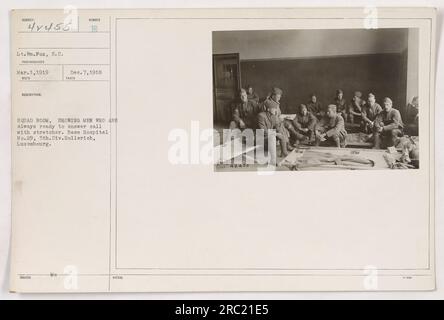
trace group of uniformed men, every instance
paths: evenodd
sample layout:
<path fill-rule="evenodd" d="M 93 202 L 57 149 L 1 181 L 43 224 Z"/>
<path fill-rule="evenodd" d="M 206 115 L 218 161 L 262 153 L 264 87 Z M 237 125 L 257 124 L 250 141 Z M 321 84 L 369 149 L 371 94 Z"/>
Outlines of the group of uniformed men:
<path fill-rule="evenodd" d="M 334 146 L 341 148 L 346 146 L 346 137 L 345 122 L 359 124 L 360 131 L 373 134 L 374 148 L 384 148 L 395 145 L 396 141 L 403 133 L 404 125 L 399 111 L 393 107 L 393 101 L 388 97 L 383 98 L 383 108 L 378 104 L 374 93 L 369 93 L 367 101 L 362 98 L 362 93 L 357 90 L 348 105 L 343 95 L 343 91 L 338 89 L 332 103 L 323 109 L 315 94 L 311 94 L 307 104 L 301 104 L 293 120 L 286 119 L 281 117 L 280 102 L 283 92 L 280 88 L 273 88 L 270 94 L 261 103 L 259 97 L 251 86 L 247 86 L 247 89 L 241 88 L 239 101 L 234 104 L 232 110 L 232 120 L 230 124 L 230 129 L 263 129 L 266 134 L 268 130 L 274 130 L 275 135 L 281 146 L 281 156 L 285 156 L 301 142 L 317 146 Z"/>

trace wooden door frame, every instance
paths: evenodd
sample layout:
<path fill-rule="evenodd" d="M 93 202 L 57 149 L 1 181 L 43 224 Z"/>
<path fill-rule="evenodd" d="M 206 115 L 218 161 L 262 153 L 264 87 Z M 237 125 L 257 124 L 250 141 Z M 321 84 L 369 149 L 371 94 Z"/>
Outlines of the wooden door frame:
<path fill-rule="evenodd" d="M 214 125 L 216 109 L 216 92 L 215 69 L 215 60 L 218 58 L 224 57 L 236 58 L 238 65 L 237 90 L 239 91 L 241 87 L 241 73 L 240 54 L 238 53 L 225 53 L 221 54 L 213 54 L 212 57 L 212 70 L 213 92 L 213 113 L 212 120 Z"/>

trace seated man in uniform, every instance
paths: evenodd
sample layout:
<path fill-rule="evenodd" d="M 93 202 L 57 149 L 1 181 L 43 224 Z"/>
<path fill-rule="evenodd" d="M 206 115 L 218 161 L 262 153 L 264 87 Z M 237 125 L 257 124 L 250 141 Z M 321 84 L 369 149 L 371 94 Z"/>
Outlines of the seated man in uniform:
<path fill-rule="evenodd" d="M 374 121 L 375 120 L 377 115 L 382 111 L 382 108 L 376 101 L 375 95 L 373 93 L 369 93 L 368 98 L 368 103 L 362 108 L 362 112 L 363 128 L 362 128 L 365 133 L 370 133 L 373 131 Z"/>
<path fill-rule="evenodd" d="M 259 97 L 257 93 L 256 93 L 251 85 L 247 85 L 247 96 L 248 100 L 253 102 L 257 104 L 259 103 Z"/>
<path fill-rule="evenodd" d="M 346 122 L 346 112 L 347 104 L 345 99 L 343 96 L 343 92 L 341 89 L 337 89 L 339 90 L 336 90 L 336 96 L 334 100 L 334 103 L 337 107 L 337 113 L 343 117 Z"/>
<path fill-rule="evenodd" d="M 290 134 L 290 137 L 295 141 L 295 145 L 297 145 L 301 142 L 314 142 L 315 138 L 314 132 L 315 130 L 315 126 L 317 122 L 317 118 L 313 114 L 309 112 L 305 104 L 301 104 L 299 108 L 298 112 L 295 117 L 292 121 L 286 120 L 288 125 L 286 126 Z"/>
<path fill-rule="evenodd" d="M 267 110 L 266 105 L 267 101 L 273 103 L 277 104 L 277 115 L 280 116 L 281 114 L 280 104 L 280 100 L 283 94 L 283 93 L 282 89 L 275 87 L 273 87 L 271 92 L 268 96 L 263 102 L 261 107 L 262 111 L 266 111 Z"/>
<path fill-rule="evenodd" d="M 256 121 L 256 117 L 259 111 L 259 107 L 257 103 L 248 100 L 246 90 L 242 88 L 240 91 L 240 101 L 233 104 L 232 111 L 232 120 L 229 127 L 231 129 L 240 129 L 242 130 L 246 128 L 255 128 Z"/>
<path fill-rule="evenodd" d="M 322 109 L 321 103 L 317 100 L 317 97 L 314 93 L 310 95 L 310 99 L 308 103 L 307 104 L 307 110 L 319 119 L 323 117 L 325 113 Z"/>
<path fill-rule="evenodd" d="M 399 137 L 403 135 L 403 131 L 404 125 L 402 121 L 401 115 L 399 111 L 393 107 L 393 103 L 390 98 L 386 97 L 384 100 L 384 108 L 376 117 L 374 124 L 374 148 L 378 149 L 390 147 L 396 145 L 399 139 Z"/>
<path fill-rule="evenodd" d="M 407 104 L 406 110 L 407 118 L 407 123 L 418 124 L 419 105 L 418 101 L 418 96 L 414 96 L 411 102 Z"/>
<path fill-rule="evenodd" d="M 358 124 L 362 124 L 362 110 L 365 104 L 365 102 L 362 98 L 362 94 L 360 91 L 356 91 L 352 100 L 348 107 L 347 114 L 347 118 L 348 122 Z"/>
<path fill-rule="evenodd" d="M 267 138 L 270 133 L 269 129 L 270 130 L 275 130 L 275 134 L 276 138 L 280 143 L 281 149 L 281 157 L 284 157 L 288 155 L 288 151 L 291 151 L 293 148 L 288 145 L 288 138 L 287 131 L 285 130 L 283 121 L 280 120 L 278 113 L 279 108 L 279 104 L 271 99 L 267 99 L 264 103 L 264 107 L 266 108 L 266 111 L 260 112 L 257 116 L 257 129 L 263 129 Z"/>
<path fill-rule="evenodd" d="M 418 134 L 419 118 L 419 107 L 418 96 L 414 96 L 411 102 L 407 104 L 405 117 L 406 115 L 406 132 L 407 130 L 409 135 L 417 136 Z"/>
<path fill-rule="evenodd" d="M 316 126 L 315 131 L 316 138 L 315 145 L 318 146 L 322 143 L 325 144 L 332 144 L 338 148 L 345 147 L 345 141 L 347 133 L 344 126 L 344 122 L 343 117 L 337 114 L 336 105 L 330 104 L 327 109 L 326 114 Z"/>

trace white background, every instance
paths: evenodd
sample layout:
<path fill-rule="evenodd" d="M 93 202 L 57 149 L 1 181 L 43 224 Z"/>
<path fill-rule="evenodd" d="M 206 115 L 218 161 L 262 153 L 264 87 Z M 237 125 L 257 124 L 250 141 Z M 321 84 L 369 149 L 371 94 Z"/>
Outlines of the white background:
<path fill-rule="evenodd" d="M 440 60 L 444 59 L 441 48 L 442 28 L 442 16 L 444 9 L 444 0 L 428 1 L 334 1 L 281 1 L 275 0 L 271 5 L 269 1 L 178 1 L 140 1 L 127 1 L 123 3 L 115 0 L 79 1 L 38 1 L 24 0 L 18 1 L 2 0 L 0 6 L 0 154 L 0 299 L 46 299 L 50 298 L 83 299 L 88 298 L 95 299 L 99 298 L 160 299 L 332 299 L 426 299 L 444 299 L 444 218 L 441 198 L 443 173 L 442 169 L 444 148 L 441 141 L 444 136 L 443 121 L 442 98 L 438 93 L 443 92 L 442 70 Z M 10 90 L 10 75 L 9 64 L 10 60 L 9 45 L 9 10 L 15 8 L 62 8 L 66 5 L 73 5 L 79 8 L 140 8 L 169 7 L 174 8 L 195 7 L 256 7 L 335 6 L 343 7 L 350 6 L 429 6 L 438 8 L 437 33 L 436 107 L 435 121 L 436 131 L 436 228 L 436 254 L 437 290 L 433 292 L 387 292 L 331 293 L 229 293 L 159 294 L 65 294 L 61 295 L 47 294 L 43 295 L 35 294 L 8 294 L 9 263 L 10 217 Z"/>

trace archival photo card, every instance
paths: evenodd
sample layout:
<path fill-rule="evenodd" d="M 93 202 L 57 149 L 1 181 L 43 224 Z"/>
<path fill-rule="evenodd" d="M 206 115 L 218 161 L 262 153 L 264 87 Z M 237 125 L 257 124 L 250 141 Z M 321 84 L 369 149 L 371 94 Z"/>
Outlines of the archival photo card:
<path fill-rule="evenodd" d="M 11 11 L 12 187 L 12 222 L 10 289 L 14 292 L 182 292 L 431 290 L 435 289 L 434 200 L 434 130 L 435 36 L 436 11 L 430 8 L 297 8 L 289 9 L 211 9 L 19 10 Z"/>

